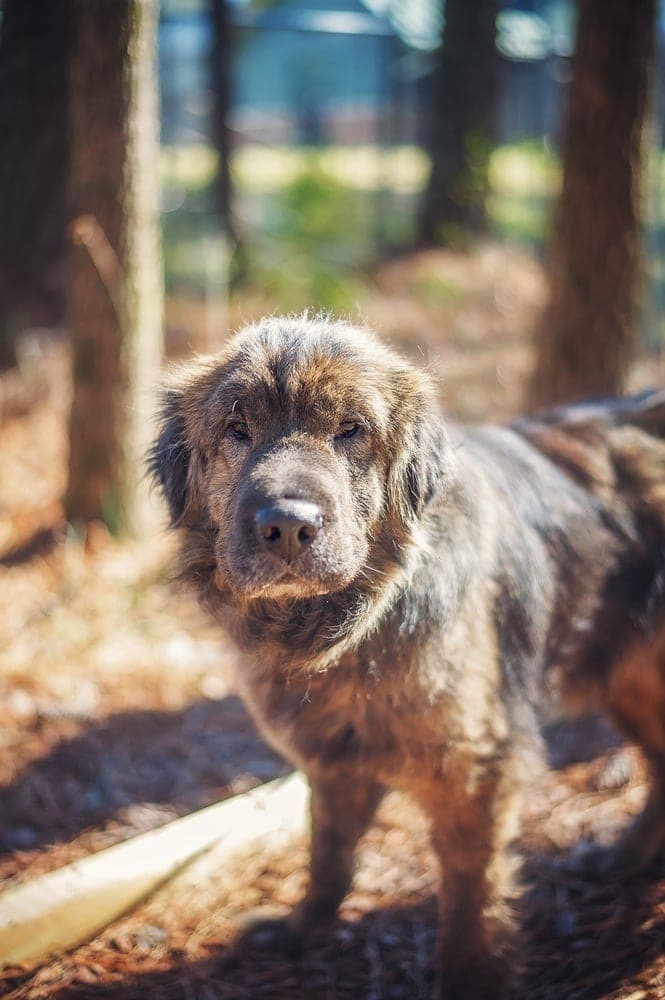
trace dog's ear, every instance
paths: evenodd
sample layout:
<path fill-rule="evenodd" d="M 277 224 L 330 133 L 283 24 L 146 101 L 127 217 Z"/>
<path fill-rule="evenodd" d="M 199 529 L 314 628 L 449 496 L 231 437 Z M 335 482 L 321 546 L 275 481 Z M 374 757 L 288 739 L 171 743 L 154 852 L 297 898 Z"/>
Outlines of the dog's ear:
<path fill-rule="evenodd" d="M 450 469 L 450 452 L 432 384 L 426 375 L 411 369 L 400 373 L 398 399 L 394 420 L 394 427 L 399 429 L 394 443 L 395 448 L 388 479 L 388 490 L 390 506 L 405 524 L 420 517 L 426 505 L 436 494 L 442 486 Z"/>
<path fill-rule="evenodd" d="M 412 429 L 404 443 L 406 447 L 398 455 L 392 465 L 389 476 L 389 491 L 392 503 L 403 521 L 419 518 L 428 502 L 436 495 L 445 480 L 448 467 L 448 444 L 440 418 L 435 418 L 432 425 L 423 423 Z"/>
<path fill-rule="evenodd" d="M 405 496 L 414 515 L 419 517 L 427 503 L 434 497 L 442 485 L 448 468 L 448 444 L 440 418 L 435 417 L 433 424 L 419 427 L 404 471 L 405 489 Z"/>
<path fill-rule="evenodd" d="M 182 525 L 189 507 L 193 459 L 193 448 L 188 439 L 185 420 L 180 408 L 181 400 L 181 392 L 169 388 L 164 394 L 159 419 L 160 429 L 157 439 L 149 452 L 148 461 L 149 472 L 160 487 L 167 502 L 172 527 Z"/>

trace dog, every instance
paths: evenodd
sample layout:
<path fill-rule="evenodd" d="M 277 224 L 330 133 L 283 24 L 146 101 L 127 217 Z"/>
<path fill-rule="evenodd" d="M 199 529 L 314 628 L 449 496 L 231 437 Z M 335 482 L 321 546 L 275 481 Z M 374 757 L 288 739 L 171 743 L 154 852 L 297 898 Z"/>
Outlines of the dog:
<path fill-rule="evenodd" d="M 311 874 L 306 896 L 288 917 L 255 927 L 256 941 L 284 946 L 330 923 L 351 882 L 354 848 L 387 788 L 404 789 L 428 812 L 443 874 L 439 908 L 440 981 L 446 1000 L 496 998 L 513 988 L 519 953 L 519 865 L 513 846 L 519 831 L 520 798 L 541 756 L 539 711 L 553 690 L 578 708 L 602 707 L 644 752 L 651 772 L 651 791 L 645 810 L 614 847 L 588 861 L 598 872 L 649 864 L 665 846 L 665 392 L 564 408 L 508 426 L 461 427 L 441 418 L 432 379 L 379 341 L 371 332 L 343 322 L 293 317 L 268 319 L 246 328 L 217 356 L 186 365 L 163 390 L 159 434 L 149 461 L 182 538 L 182 576 L 195 587 L 202 602 L 239 648 L 237 683 L 264 737 L 307 776 L 311 786 Z"/>

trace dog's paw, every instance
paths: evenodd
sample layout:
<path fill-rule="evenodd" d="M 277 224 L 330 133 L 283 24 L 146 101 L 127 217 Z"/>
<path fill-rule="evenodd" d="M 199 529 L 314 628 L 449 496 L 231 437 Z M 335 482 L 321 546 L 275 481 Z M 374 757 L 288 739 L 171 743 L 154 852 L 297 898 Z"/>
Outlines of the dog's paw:
<path fill-rule="evenodd" d="M 489 957 L 484 958 L 479 956 L 471 968 L 466 962 L 464 968 L 444 969 L 438 985 L 437 995 L 443 1000 L 509 1000 L 516 995 L 519 984 L 519 971 L 507 968 L 505 962 L 500 959 L 496 961 Z"/>
<path fill-rule="evenodd" d="M 296 925 L 289 915 L 283 916 L 270 916 L 250 915 L 245 918 L 236 944 L 243 949 L 262 951 L 274 951 L 293 957 L 297 957 L 301 954 L 306 936 L 301 928 Z"/>
<path fill-rule="evenodd" d="M 312 941 L 318 942 L 324 939 L 335 919 L 338 903 L 338 899 L 318 898 L 305 898 L 288 913 L 284 915 L 267 912 L 260 909 L 244 915 L 242 930 L 236 942 L 241 946 L 250 949 L 276 951 L 296 957 L 300 954 L 306 944 Z"/>

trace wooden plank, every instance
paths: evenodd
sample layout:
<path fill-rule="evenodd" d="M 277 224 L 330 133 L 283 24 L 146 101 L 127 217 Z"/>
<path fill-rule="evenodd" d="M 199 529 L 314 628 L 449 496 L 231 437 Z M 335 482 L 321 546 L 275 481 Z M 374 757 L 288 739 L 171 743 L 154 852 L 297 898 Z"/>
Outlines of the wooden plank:
<path fill-rule="evenodd" d="M 226 800 L 6 891 L 0 895 L 0 967 L 17 964 L 34 966 L 93 937 L 96 933 L 132 908 L 186 865 L 214 846 L 217 859 L 230 859 L 236 852 L 257 845 L 272 834 L 296 833 L 304 828 L 309 796 L 308 785 L 301 775 L 295 774 Z"/>

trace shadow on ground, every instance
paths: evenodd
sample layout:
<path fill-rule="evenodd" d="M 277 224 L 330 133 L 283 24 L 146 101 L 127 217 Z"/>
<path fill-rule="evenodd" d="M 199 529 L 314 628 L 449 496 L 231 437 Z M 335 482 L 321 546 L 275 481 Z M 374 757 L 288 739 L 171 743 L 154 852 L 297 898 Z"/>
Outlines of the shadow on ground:
<path fill-rule="evenodd" d="M 0 791 L 0 843 L 6 853 L 22 846 L 34 849 L 73 837 L 85 828 L 119 818 L 124 821 L 132 810 L 161 807 L 165 815 L 190 811 L 240 788 L 283 774 L 286 765 L 260 741 L 241 702 L 233 696 L 216 701 L 199 701 L 178 712 L 150 711 L 118 713 L 55 746 L 49 754 L 28 766 L 12 784 Z M 414 905 L 378 905 L 376 896 L 359 919 L 339 921 L 325 939 L 307 947 L 299 958 L 240 949 L 214 933 L 206 945 L 210 957 L 194 962 L 163 938 L 154 946 L 148 941 L 130 955 L 107 956 L 84 983 L 85 966 L 48 982 L 48 994 L 34 993 L 36 978 L 7 976 L 3 985 L 17 997 L 38 996 L 135 1000 L 255 1000 L 433 1000 L 436 906 L 431 897 Z M 512 1000 L 617 1000 L 621 997 L 665 995 L 653 992 L 654 968 L 663 952 L 665 929 L 663 883 L 646 877 L 593 883 L 571 873 L 565 854 L 546 855 L 533 850 L 526 860 L 527 891 L 524 922 L 530 939 L 524 985 Z M 591 761 L 618 740 L 601 719 L 560 725 L 548 729 L 550 764 L 559 769 L 572 762 Z M 665 983 L 660 963 L 655 978 Z"/>
<path fill-rule="evenodd" d="M 248 1000 L 260 997 L 269 1000 L 435 1000 L 435 901 L 429 898 L 416 906 L 379 908 L 352 922 L 339 922 L 321 942 L 310 945 L 298 959 L 231 946 L 200 962 L 177 961 L 162 971 L 136 974 L 112 983 L 69 986 L 61 990 L 50 983 L 51 996 L 91 1000 Z M 513 1000 L 597 1000 L 616 995 L 622 984 L 636 976 L 661 954 L 665 918 L 643 926 L 650 904 L 650 884 L 643 879 L 630 885 L 597 887 L 568 883 L 567 926 L 557 926 L 558 903 L 551 896 L 562 892 L 561 873 L 549 874 L 531 894 L 531 945 L 523 987 L 511 995 Z M 628 992 L 625 996 L 658 994 Z"/>
<path fill-rule="evenodd" d="M 201 807 L 286 772 L 289 768 L 259 737 L 242 702 L 234 695 L 218 700 L 200 700 L 179 711 L 130 711 L 113 714 L 70 739 L 61 739 L 48 754 L 27 766 L 12 783 L 0 789 L 0 856 L 18 850 L 33 850 L 71 839 L 84 830 L 116 818 L 140 829 Z M 550 766 L 560 768 L 577 761 L 589 761 L 619 740 L 602 718 L 552 725 L 547 732 Z"/>
<path fill-rule="evenodd" d="M 141 828 L 212 803 L 232 793 L 285 773 L 285 764 L 260 739 L 241 701 L 233 695 L 216 701 L 204 700 L 191 704 L 181 711 L 138 711 L 113 714 L 73 738 L 59 741 L 47 755 L 27 766 L 10 785 L 0 789 L 0 855 L 19 850 L 33 850 L 72 838 L 82 831 L 114 819 Z"/>

